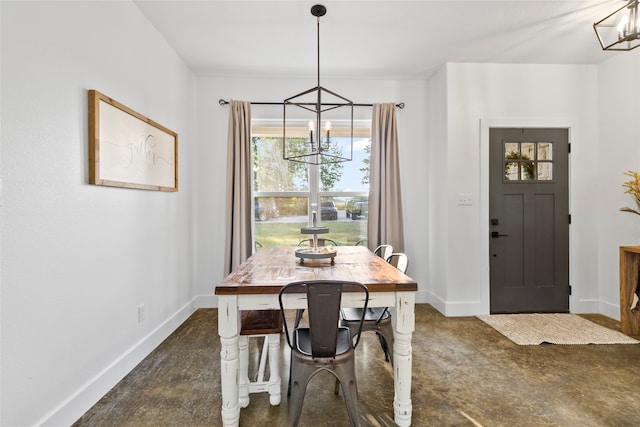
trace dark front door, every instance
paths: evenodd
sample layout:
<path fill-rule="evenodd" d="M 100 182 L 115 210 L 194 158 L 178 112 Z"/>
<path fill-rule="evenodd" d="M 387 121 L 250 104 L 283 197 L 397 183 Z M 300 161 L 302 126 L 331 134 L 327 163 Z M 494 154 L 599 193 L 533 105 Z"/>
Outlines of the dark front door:
<path fill-rule="evenodd" d="M 569 312 L 569 272 L 568 149 L 568 129 L 536 129 L 491 128 L 490 133 L 490 201 L 489 211 L 490 225 L 490 313 L 552 312 Z"/>

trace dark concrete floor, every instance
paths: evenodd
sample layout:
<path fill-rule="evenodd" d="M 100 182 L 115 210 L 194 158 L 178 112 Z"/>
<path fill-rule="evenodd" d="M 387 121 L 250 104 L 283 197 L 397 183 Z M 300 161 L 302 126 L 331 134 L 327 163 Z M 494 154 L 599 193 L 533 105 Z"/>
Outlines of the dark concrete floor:
<path fill-rule="evenodd" d="M 640 345 L 593 345 L 571 346 L 555 345 L 517 346 L 475 317 L 446 318 L 428 305 L 417 305 L 416 310 L 416 330 L 413 336 L 413 426 L 640 426 L 640 400 L 636 394 L 640 387 Z M 217 331 L 217 309 L 200 309 L 73 425 L 82 426 L 220 426 L 220 347 Z M 393 426 L 393 382 L 391 366 L 384 358 L 374 333 L 367 333 L 358 350 L 358 378 L 360 414 L 362 426 Z M 307 392 L 300 426 L 348 426 L 348 417 L 341 396 L 333 393 L 333 378 L 322 372 L 312 379 Z M 270 407 L 267 393 L 252 394 L 250 407 L 241 410 L 240 424 L 246 426 L 279 426 L 288 424 L 286 389 L 288 352 L 282 339 L 283 400 L 278 407 Z M 619 323 L 600 315 L 584 315 L 591 320 L 619 331 Z"/>

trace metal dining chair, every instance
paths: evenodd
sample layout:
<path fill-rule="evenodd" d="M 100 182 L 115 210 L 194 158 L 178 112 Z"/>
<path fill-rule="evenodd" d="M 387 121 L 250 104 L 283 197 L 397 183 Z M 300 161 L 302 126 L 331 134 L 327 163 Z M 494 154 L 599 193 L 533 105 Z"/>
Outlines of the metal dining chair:
<path fill-rule="evenodd" d="M 291 350 L 289 389 L 289 402 L 292 425 L 296 427 L 300 419 L 306 388 L 311 378 L 317 373 L 324 370 L 333 374 L 341 386 L 351 426 L 359 426 L 358 397 L 355 363 L 355 349 L 359 342 L 359 338 L 353 340 L 350 331 L 347 327 L 339 326 L 340 308 L 343 291 L 364 293 L 362 307 L 363 313 L 366 312 L 369 296 L 368 288 L 360 282 L 333 281 L 313 281 L 293 282 L 283 287 L 279 294 L 279 301 L 287 343 Z M 306 294 L 309 326 L 294 326 L 290 332 L 285 313 L 288 298 L 296 298 L 289 294 Z M 363 317 L 359 322 L 362 326 Z"/>
<path fill-rule="evenodd" d="M 387 262 L 395 267 L 403 273 L 406 273 L 408 266 L 408 256 L 404 253 L 392 253 L 388 258 L 386 258 Z"/>
<path fill-rule="evenodd" d="M 318 246 L 328 246 L 326 245 L 338 246 L 338 245 L 334 240 L 323 238 L 318 238 L 317 241 Z M 313 239 L 304 239 L 304 240 L 299 241 L 298 246 L 308 245 L 309 246 L 313 246 Z"/>
<path fill-rule="evenodd" d="M 355 308 L 342 308 L 341 313 L 341 325 L 349 327 L 353 339 L 360 329 L 361 332 L 368 331 L 374 331 L 378 337 L 382 349 L 385 355 L 385 360 L 390 361 L 393 365 L 393 345 L 394 339 L 393 334 L 392 317 L 388 307 L 374 307 L 365 309 L 364 320 L 361 327 L 359 327 L 359 320 L 362 315 L 361 309 Z M 406 254 L 402 253 L 393 253 L 385 260 L 403 273 L 405 273 L 408 265 L 408 258 Z"/>
<path fill-rule="evenodd" d="M 392 245 L 386 244 L 382 244 L 384 245 L 380 245 L 374 250 L 374 254 L 384 259 L 385 260 L 387 260 L 389 256 L 393 253 L 393 249 Z"/>
<path fill-rule="evenodd" d="M 318 247 L 328 246 L 326 245 L 339 246 L 334 240 L 323 238 L 318 238 L 317 243 Z M 302 318 L 304 313 L 304 309 L 299 309 L 296 313 L 296 321 L 295 326 L 298 326 Z M 313 246 L 313 239 L 309 238 L 310 239 L 305 239 L 299 242 L 298 245 L 299 246 L 307 245 L 311 247 Z"/>

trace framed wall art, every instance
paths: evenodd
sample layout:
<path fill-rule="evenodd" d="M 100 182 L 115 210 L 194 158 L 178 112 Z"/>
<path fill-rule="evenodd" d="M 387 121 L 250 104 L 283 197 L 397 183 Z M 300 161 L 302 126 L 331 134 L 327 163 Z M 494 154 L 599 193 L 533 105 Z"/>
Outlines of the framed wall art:
<path fill-rule="evenodd" d="M 95 90 L 89 90 L 89 183 L 96 185 L 174 192 L 178 190 L 178 134 Z"/>

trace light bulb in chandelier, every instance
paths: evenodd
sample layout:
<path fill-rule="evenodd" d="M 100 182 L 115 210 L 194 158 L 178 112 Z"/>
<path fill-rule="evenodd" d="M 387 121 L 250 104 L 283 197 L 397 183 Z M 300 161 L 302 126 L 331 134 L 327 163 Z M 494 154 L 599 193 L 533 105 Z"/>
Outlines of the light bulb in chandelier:
<path fill-rule="evenodd" d="M 627 35 L 628 28 L 629 16 L 627 15 L 623 15 L 620 20 L 620 21 L 617 26 L 618 32 L 618 38 L 621 39 Z"/>
<path fill-rule="evenodd" d="M 309 142 L 312 146 L 314 143 L 314 142 L 313 138 L 315 125 L 313 121 L 309 121 L 308 123 L 309 135 Z"/>
<path fill-rule="evenodd" d="M 326 121 L 324 128 L 324 130 L 326 135 L 326 139 L 324 140 L 324 144 L 322 148 L 325 150 L 327 150 L 329 149 L 330 139 L 331 123 L 330 121 Z"/>

